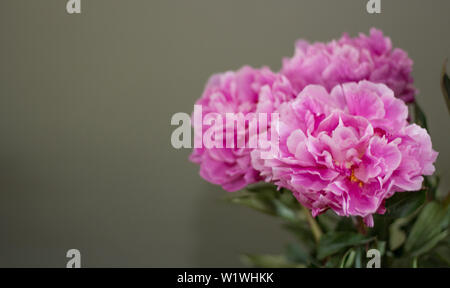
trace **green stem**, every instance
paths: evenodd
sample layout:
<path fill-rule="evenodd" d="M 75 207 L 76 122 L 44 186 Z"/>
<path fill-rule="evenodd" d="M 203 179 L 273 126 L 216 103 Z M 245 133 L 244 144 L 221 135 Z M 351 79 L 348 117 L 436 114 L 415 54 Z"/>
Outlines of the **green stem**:
<path fill-rule="evenodd" d="M 418 268 L 418 257 L 417 256 L 413 258 L 413 263 L 412 264 L 413 268 Z"/>
<path fill-rule="evenodd" d="M 306 218 L 311 229 L 315 240 L 317 243 L 319 242 L 322 235 L 322 232 L 320 227 L 316 221 L 312 216 L 309 210 L 303 206 L 302 205 L 303 212 L 306 217 Z"/>

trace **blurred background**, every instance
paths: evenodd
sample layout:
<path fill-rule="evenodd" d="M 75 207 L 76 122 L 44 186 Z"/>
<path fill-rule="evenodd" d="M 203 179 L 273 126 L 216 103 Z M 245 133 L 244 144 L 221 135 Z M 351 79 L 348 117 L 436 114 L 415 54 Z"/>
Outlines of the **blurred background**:
<path fill-rule="evenodd" d="M 441 192 L 448 191 L 450 181 L 449 116 L 439 87 L 439 76 L 444 59 L 450 56 L 450 0 L 381 0 L 383 13 L 370 15 L 366 11 L 366 0 L 285 0 L 281 1 L 243 0 L 216 1 L 212 0 L 81 0 L 82 15 L 66 14 L 66 0 L 1 0 L 0 5 L 0 267 L 65 267 L 67 249 L 80 249 L 82 267 L 206 267 L 240 266 L 239 253 L 277 253 L 291 240 L 274 219 L 224 202 L 225 191 L 202 180 L 198 174 L 198 167 L 187 160 L 190 150 L 177 150 L 171 147 L 170 136 L 175 127 L 169 124 L 175 112 L 191 112 L 194 102 L 201 95 L 205 82 L 212 73 L 234 69 L 246 64 L 259 67 L 265 64 L 278 71 L 282 57 L 293 55 L 295 39 L 305 38 L 311 41 L 327 41 L 340 37 L 346 30 L 352 37 L 375 26 L 392 38 L 394 46 L 404 48 L 415 62 L 414 75 L 419 93 L 417 100 L 427 114 L 434 147 L 440 154 L 436 165 L 442 179 Z"/>

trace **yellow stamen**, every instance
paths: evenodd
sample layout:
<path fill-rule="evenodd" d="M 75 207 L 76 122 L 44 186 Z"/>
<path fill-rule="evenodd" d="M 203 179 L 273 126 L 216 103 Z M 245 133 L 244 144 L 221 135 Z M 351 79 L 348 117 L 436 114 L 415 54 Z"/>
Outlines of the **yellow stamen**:
<path fill-rule="evenodd" d="M 363 187 L 363 184 L 365 184 L 354 175 L 354 169 L 352 169 L 351 176 L 350 175 L 350 180 L 353 182 L 358 182 L 359 186 L 359 187 Z"/>

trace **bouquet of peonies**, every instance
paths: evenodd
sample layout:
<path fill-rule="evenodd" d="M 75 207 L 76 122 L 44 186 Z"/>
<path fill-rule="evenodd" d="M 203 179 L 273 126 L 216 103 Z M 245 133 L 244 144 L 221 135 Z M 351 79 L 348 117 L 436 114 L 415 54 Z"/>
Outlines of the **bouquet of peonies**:
<path fill-rule="evenodd" d="M 339 40 L 326 43 L 311 43 L 301 40 L 296 43 L 294 57 L 284 59 L 281 70 L 277 73 L 266 67 L 256 69 L 246 66 L 237 71 L 212 75 L 196 105 L 202 109 L 202 115 L 193 120 L 196 139 L 203 145 L 196 145 L 190 157 L 191 161 L 200 164 L 200 176 L 232 193 L 226 198 L 231 202 L 247 206 L 282 219 L 286 228 L 297 236 L 298 241 L 288 246 L 285 253 L 278 255 L 242 255 L 246 262 L 258 267 L 421 267 L 450 266 L 448 227 L 450 218 L 447 198 L 437 193 L 438 177 L 434 175 L 437 152 L 433 150 L 424 115 L 415 100 L 416 91 L 411 74 L 413 62 L 403 50 L 392 47 L 391 40 L 373 28 L 368 36 L 362 34 L 355 38 L 344 35 Z M 443 92 L 448 99 L 449 79 L 443 72 Z"/>

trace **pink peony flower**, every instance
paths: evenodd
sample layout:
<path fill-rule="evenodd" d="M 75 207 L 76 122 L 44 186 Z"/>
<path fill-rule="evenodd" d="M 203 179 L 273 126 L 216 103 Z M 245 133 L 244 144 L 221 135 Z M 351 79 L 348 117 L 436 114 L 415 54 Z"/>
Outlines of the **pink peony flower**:
<path fill-rule="evenodd" d="M 288 80 L 284 76 L 273 73 L 269 68 L 256 69 L 246 66 L 235 72 L 229 72 L 213 75 L 209 80 L 201 97 L 196 104 L 202 106 L 202 114 L 224 119 L 227 113 L 241 113 L 246 116 L 252 113 L 271 113 L 283 102 L 293 99 L 294 94 Z M 191 161 L 200 164 L 200 175 L 206 180 L 214 184 L 221 185 L 226 191 L 236 191 L 250 184 L 260 181 L 259 173 L 251 166 L 250 149 L 247 145 L 243 147 L 229 148 L 224 144 L 222 148 L 209 148 L 203 147 L 194 149 L 190 157 Z M 241 131 L 233 131 L 231 136 L 237 143 L 242 137 L 245 143 L 249 142 L 248 125 Z M 201 123 L 193 124 L 201 126 L 202 135 L 211 126 L 204 125 L 203 118 Z M 225 125 L 223 126 L 224 140 L 228 137 Z M 194 137 L 203 137 L 200 134 Z"/>
<path fill-rule="evenodd" d="M 281 71 L 291 82 L 296 92 L 301 92 L 308 84 L 318 84 L 323 86 L 329 91 L 337 85 L 349 82 L 357 82 L 361 80 L 368 80 L 372 82 L 385 84 L 394 91 L 394 95 L 407 103 L 414 101 L 416 90 L 413 85 L 413 79 L 411 75 L 413 62 L 404 50 L 392 48 L 391 40 L 379 30 L 372 28 L 369 36 L 361 34 L 355 38 L 350 38 L 346 33 L 340 40 L 327 43 L 317 43 L 311 44 L 300 39 L 296 44 L 296 49 L 293 57 L 284 59 Z"/>
<path fill-rule="evenodd" d="M 410 125 L 407 121 L 408 111 L 404 102 L 394 97 L 394 92 L 384 84 L 377 84 L 366 81 L 355 83 L 348 83 L 334 87 L 330 94 L 323 86 L 309 85 L 295 99 L 283 104 L 279 107 L 280 121 L 277 133 L 280 140 L 279 152 L 270 158 L 261 159 L 262 149 L 256 149 L 251 153 L 253 166 L 266 181 L 272 181 L 277 185 L 291 190 L 300 203 L 309 208 L 315 216 L 331 208 L 340 216 L 356 215 L 363 217 L 368 226 L 373 226 L 372 213 L 384 214 L 384 201 L 396 192 L 403 191 L 415 191 L 420 189 L 423 181 L 422 175 L 431 175 L 434 171 L 433 164 L 437 157 L 437 152 L 433 151 L 430 138 L 426 130 L 414 124 Z"/>

